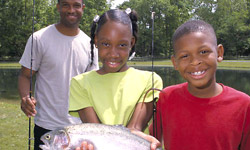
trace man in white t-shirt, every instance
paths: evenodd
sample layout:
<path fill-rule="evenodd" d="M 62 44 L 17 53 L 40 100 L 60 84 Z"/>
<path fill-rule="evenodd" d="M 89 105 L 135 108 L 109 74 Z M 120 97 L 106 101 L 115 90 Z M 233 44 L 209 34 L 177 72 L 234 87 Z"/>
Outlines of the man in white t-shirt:
<path fill-rule="evenodd" d="M 21 99 L 21 110 L 29 117 L 33 116 L 35 121 L 34 134 L 35 139 L 34 146 L 35 150 L 39 149 L 39 145 L 43 143 L 40 140 L 40 136 L 51 130 L 71 124 L 78 123 L 81 121 L 68 115 L 68 109 L 69 87 L 71 78 L 81 73 L 95 69 L 98 69 L 98 61 L 97 52 L 95 49 L 91 53 L 90 44 L 90 39 L 84 32 L 79 29 L 79 23 L 81 19 L 85 5 L 82 0 L 58 0 L 57 8 L 60 15 L 60 19 L 59 23 L 48 26 L 38 31 L 33 34 L 33 48 L 31 48 L 32 42 L 32 37 L 30 37 L 27 43 L 22 57 L 19 63 L 22 65 L 21 71 L 19 76 L 18 85 L 19 92 Z M 30 87 L 31 51 L 32 49 L 32 76 L 36 75 L 35 91 L 34 98 L 29 98 Z"/>

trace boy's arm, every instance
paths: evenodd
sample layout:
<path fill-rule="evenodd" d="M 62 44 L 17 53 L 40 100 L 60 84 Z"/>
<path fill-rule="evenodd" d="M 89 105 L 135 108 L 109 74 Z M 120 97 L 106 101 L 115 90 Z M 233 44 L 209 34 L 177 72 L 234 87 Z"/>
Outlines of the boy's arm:
<path fill-rule="evenodd" d="M 149 127 L 149 131 L 150 135 L 154 136 L 155 137 L 160 141 L 164 140 L 162 139 L 163 135 L 162 134 L 162 130 L 161 111 L 160 102 L 162 98 L 161 99 L 161 94 L 160 97 L 157 103 L 156 107 L 156 111 L 154 115 L 154 119 L 152 123 L 151 123 Z"/>
<path fill-rule="evenodd" d="M 243 130 L 243 135 L 240 145 L 240 150 L 250 150 L 250 104 L 248 107 L 247 113 L 245 118 L 246 118 Z"/>

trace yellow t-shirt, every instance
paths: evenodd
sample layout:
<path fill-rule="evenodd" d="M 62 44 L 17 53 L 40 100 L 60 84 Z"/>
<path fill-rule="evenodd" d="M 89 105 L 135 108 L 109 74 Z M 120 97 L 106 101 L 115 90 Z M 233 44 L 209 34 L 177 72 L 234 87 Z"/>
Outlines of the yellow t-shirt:
<path fill-rule="evenodd" d="M 145 94 L 152 86 L 152 72 L 139 70 L 130 67 L 127 71 L 107 74 L 103 75 L 98 74 L 96 71 L 91 71 L 77 76 L 72 79 L 70 89 L 70 96 L 69 111 L 71 115 L 79 117 L 77 111 L 78 110 L 88 107 L 93 107 L 98 117 L 103 124 L 111 124 L 109 125 L 120 124 L 127 125 L 134 111 L 136 104 L 142 102 Z M 162 80 L 160 76 L 154 73 L 154 88 L 162 89 Z M 145 102 L 149 102 L 153 100 L 152 91 L 150 91 L 145 99 Z M 158 97 L 159 93 L 158 91 L 155 91 L 153 96 Z"/>

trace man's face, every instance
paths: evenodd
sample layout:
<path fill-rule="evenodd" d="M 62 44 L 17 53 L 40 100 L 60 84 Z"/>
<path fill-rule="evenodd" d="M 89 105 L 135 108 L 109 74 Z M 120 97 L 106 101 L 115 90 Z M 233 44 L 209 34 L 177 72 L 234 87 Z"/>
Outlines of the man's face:
<path fill-rule="evenodd" d="M 59 13 L 60 13 L 60 23 L 65 26 L 70 28 L 74 28 L 78 27 L 79 24 L 83 13 L 83 10 L 85 6 L 82 1 L 83 0 L 60 0 L 60 3 L 57 4 L 57 8 Z"/>

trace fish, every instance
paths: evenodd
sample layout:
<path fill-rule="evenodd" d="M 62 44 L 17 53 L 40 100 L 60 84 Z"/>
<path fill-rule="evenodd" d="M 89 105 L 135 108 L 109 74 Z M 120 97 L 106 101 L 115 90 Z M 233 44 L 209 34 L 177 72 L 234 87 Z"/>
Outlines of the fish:
<path fill-rule="evenodd" d="M 43 135 L 41 139 L 44 143 L 44 145 L 40 145 L 39 147 L 44 150 L 75 150 L 75 148 L 80 146 L 83 141 L 87 141 L 89 143 L 93 144 L 95 150 L 150 150 L 150 142 L 143 138 L 137 135 L 130 132 L 130 130 L 122 125 L 111 125 L 92 123 L 81 123 L 83 124 L 71 125 L 53 130 Z M 162 150 L 161 148 L 157 148 L 157 150 Z"/>

